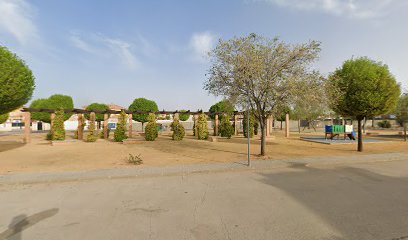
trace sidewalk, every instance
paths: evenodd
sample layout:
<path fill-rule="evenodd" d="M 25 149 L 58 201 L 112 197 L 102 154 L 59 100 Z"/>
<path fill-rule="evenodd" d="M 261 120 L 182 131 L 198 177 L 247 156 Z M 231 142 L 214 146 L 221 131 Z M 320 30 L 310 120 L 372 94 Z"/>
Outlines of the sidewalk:
<path fill-rule="evenodd" d="M 408 160 L 408 153 L 394 153 L 382 154 L 360 155 L 357 153 L 353 156 L 347 156 L 335 157 L 307 158 L 288 160 L 258 160 L 252 161 L 251 167 L 248 167 L 246 161 L 239 161 L 231 163 L 197 164 L 182 165 L 165 167 L 154 167 L 134 166 L 134 168 L 130 168 L 108 169 L 88 171 L 49 173 L 34 173 L 6 175 L 0 175 L 0 185 L 46 183 L 80 181 L 94 180 L 99 179 L 116 179 L 125 178 L 148 177 L 163 176 L 186 175 L 196 173 L 231 172 L 252 171 L 258 171 L 290 167 L 294 165 L 299 165 L 312 167 L 317 166 L 344 165 L 350 164 L 363 163 L 387 162 L 391 161 Z"/>

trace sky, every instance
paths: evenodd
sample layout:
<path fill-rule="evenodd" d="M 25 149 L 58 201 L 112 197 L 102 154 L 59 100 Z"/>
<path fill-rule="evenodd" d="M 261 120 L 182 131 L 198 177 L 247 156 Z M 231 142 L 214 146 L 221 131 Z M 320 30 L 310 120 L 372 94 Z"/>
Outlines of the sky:
<path fill-rule="evenodd" d="M 127 108 L 135 98 L 143 97 L 156 101 L 160 110 L 201 109 L 206 110 L 219 99 L 209 94 L 202 88 L 210 65 L 206 53 L 214 47 L 219 39 L 227 40 L 235 36 L 248 36 L 251 32 L 270 38 L 278 37 L 283 41 L 295 44 L 316 40 L 322 43 L 320 58 L 313 67 L 326 75 L 338 68 L 348 58 L 364 56 L 387 64 L 405 92 L 408 86 L 408 1 L 404 0 L 220 0 L 153 0 L 149 1 L 129 0 L 116 1 L 112 0 L 0 0 L 0 45 L 5 46 L 22 58 L 32 70 L 36 78 L 36 88 L 32 99 L 45 98 L 58 93 L 72 96 L 76 107 L 80 108 L 94 102 L 120 105 Z"/>

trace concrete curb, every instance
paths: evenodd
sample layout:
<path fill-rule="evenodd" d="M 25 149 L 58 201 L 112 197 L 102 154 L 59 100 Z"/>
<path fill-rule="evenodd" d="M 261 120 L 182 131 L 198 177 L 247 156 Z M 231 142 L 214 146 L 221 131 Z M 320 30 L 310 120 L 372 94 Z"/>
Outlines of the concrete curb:
<path fill-rule="evenodd" d="M 0 175 L 0 185 L 29 184 L 67 182 L 80 181 L 89 181 L 101 179 L 117 179 L 130 178 L 186 175 L 200 173 L 240 172 L 255 171 L 262 171 L 280 168 L 290 167 L 294 165 L 301 165 L 309 167 L 320 166 L 333 166 L 364 163 L 372 163 L 408 160 L 408 153 L 390 153 L 388 154 L 373 154 L 369 155 L 332 157 L 329 160 L 327 157 L 294 159 L 290 160 L 254 160 L 250 168 L 246 166 L 246 161 L 242 161 L 230 163 L 198 164 L 170 166 L 166 167 L 143 167 L 127 168 L 109 169 L 86 171 L 51 173 L 34 173 L 22 174 Z"/>

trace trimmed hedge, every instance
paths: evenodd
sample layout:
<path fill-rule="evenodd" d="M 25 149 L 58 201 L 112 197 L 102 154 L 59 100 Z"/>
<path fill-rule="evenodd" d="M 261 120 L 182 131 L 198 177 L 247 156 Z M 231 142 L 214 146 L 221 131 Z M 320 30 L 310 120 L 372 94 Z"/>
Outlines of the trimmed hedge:
<path fill-rule="evenodd" d="M 86 140 L 86 142 L 94 142 L 96 141 L 98 137 L 97 136 L 95 123 L 95 119 L 91 117 L 90 116 L 90 120 L 88 130 L 88 134 Z"/>
<path fill-rule="evenodd" d="M 185 134 L 185 129 L 181 123 L 180 123 L 178 119 L 174 119 L 170 126 L 171 126 L 171 130 L 173 131 L 172 138 L 173 140 L 178 141 L 182 140 L 184 138 Z"/>
<path fill-rule="evenodd" d="M 223 137 L 231 138 L 231 137 L 234 133 L 234 129 L 230 121 L 229 116 L 222 116 L 219 128 L 219 134 Z"/>
<path fill-rule="evenodd" d="M 208 139 L 209 135 L 207 119 L 207 116 L 204 114 L 200 114 L 198 118 L 197 124 L 196 129 L 197 127 L 197 138 L 200 140 L 204 140 Z"/>
<path fill-rule="evenodd" d="M 148 141 L 154 141 L 158 136 L 158 128 L 156 122 L 156 116 L 153 114 L 151 112 L 147 118 L 148 122 L 149 121 L 145 128 L 145 140 Z"/>
<path fill-rule="evenodd" d="M 56 111 L 55 112 L 55 117 L 53 122 L 52 131 L 52 140 L 65 140 L 64 118 L 64 110 L 60 109 Z"/>
<path fill-rule="evenodd" d="M 114 132 L 114 141 L 117 142 L 121 142 L 129 137 L 126 134 L 126 124 L 127 114 L 122 110 L 119 116 L 118 121 L 116 128 Z"/>

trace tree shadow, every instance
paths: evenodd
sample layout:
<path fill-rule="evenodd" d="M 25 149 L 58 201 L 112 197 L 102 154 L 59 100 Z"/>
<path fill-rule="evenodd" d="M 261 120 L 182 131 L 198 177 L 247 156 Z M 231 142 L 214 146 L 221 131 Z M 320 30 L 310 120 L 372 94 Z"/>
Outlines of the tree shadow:
<path fill-rule="evenodd" d="M 17 141 L 0 141 L 0 152 L 3 152 L 7 151 L 21 147 L 23 147 L 25 144 L 21 142 Z"/>
<path fill-rule="evenodd" d="M 349 167 L 332 169 L 319 169 L 307 167 L 303 164 L 292 164 L 294 171 L 275 173 L 260 173 L 263 177 L 262 182 L 281 189 L 305 207 L 310 210 L 339 232 L 343 236 L 334 239 L 357 239 L 361 240 L 386 239 L 408 239 L 408 179 L 381 175 L 367 170 Z"/>
<path fill-rule="evenodd" d="M 36 224 L 41 221 L 51 217 L 57 214 L 59 210 L 60 209 L 54 208 L 52 208 L 32 215 L 27 217 L 25 214 L 22 214 L 14 217 L 9 225 L 7 230 L 1 233 L 0 234 L 0 240 L 5 240 L 7 239 L 12 240 L 21 240 L 22 238 L 22 232 L 26 229 Z"/>

